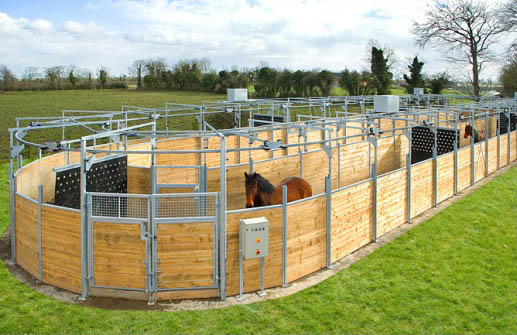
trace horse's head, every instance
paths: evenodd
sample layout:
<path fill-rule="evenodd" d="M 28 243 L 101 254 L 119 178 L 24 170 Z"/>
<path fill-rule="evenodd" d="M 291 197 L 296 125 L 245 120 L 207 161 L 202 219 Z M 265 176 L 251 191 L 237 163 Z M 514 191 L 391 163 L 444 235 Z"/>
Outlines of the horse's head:
<path fill-rule="evenodd" d="M 470 136 L 472 136 L 472 128 L 470 124 L 468 124 L 465 126 L 465 130 L 464 137 L 466 139 Z"/>
<path fill-rule="evenodd" d="M 258 182 L 258 174 L 254 173 L 248 175 L 245 171 L 244 173 L 245 177 L 246 197 L 246 208 L 249 208 L 254 207 L 255 202 L 255 198 L 257 195 L 259 191 Z"/>

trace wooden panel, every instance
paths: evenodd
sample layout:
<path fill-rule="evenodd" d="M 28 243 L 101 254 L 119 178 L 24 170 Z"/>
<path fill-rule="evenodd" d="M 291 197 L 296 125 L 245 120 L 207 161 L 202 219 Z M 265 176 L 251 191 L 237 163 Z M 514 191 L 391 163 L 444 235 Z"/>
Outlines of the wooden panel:
<path fill-rule="evenodd" d="M 411 216 L 412 218 L 420 214 L 433 206 L 433 163 L 432 159 L 412 166 L 411 175 Z"/>
<path fill-rule="evenodd" d="M 156 165 L 199 165 L 201 161 L 200 158 L 200 154 L 196 153 L 192 153 L 188 154 L 156 154 Z M 200 150 L 199 138 L 181 138 L 179 139 L 171 139 L 157 142 L 156 150 Z"/>
<path fill-rule="evenodd" d="M 145 167 L 149 167 L 151 164 L 151 154 L 128 154 L 128 165 Z M 133 151 L 151 151 L 151 146 L 147 139 L 145 143 L 132 143 L 128 146 L 128 150 Z"/>
<path fill-rule="evenodd" d="M 332 241 L 331 245 L 332 247 L 332 262 L 336 261 L 365 245 L 372 241 L 372 206 L 373 200 L 372 185 L 372 181 L 368 181 L 340 191 L 332 194 L 332 227 L 331 231 Z"/>
<path fill-rule="evenodd" d="M 479 143 L 475 144 L 474 149 L 474 161 L 475 180 L 476 182 L 484 178 L 485 177 L 486 167 L 485 163 L 486 157 L 485 142 L 481 142 L 483 143 Z"/>
<path fill-rule="evenodd" d="M 495 172 L 497 169 L 497 138 L 490 138 L 488 148 L 489 146 L 489 155 L 488 160 L 489 164 L 488 168 L 488 172 L 491 173 Z"/>
<path fill-rule="evenodd" d="M 80 213 L 67 210 L 43 206 L 42 211 L 42 270 L 43 282 L 77 293 L 81 293 L 81 232 Z"/>
<path fill-rule="evenodd" d="M 340 165 L 340 182 L 338 187 L 341 187 L 355 183 L 368 178 L 370 174 L 369 169 L 369 143 L 361 142 L 340 147 L 339 163 Z M 333 177 L 338 175 L 337 169 L 333 169 Z M 333 155 L 333 160 L 338 161 L 338 154 Z"/>
<path fill-rule="evenodd" d="M 287 281 L 290 282 L 305 276 L 326 266 L 326 201 L 325 197 L 321 197 L 289 206 L 287 212 L 288 217 L 287 248 Z"/>
<path fill-rule="evenodd" d="M 506 134 L 500 136 L 500 167 L 503 167 L 507 165 L 508 163 L 508 158 L 507 154 L 508 150 L 507 144 L 508 142 L 508 138 Z"/>
<path fill-rule="evenodd" d="M 205 223 L 157 224 L 158 277 L 158 288 L 186 288 L 198 286 L 213 286 L 214 282 L 214 223 L 209 222 Z"/>
<path fill-rule="evenodd" d="M 378 140 L 377 155 L 377 163 L 378 167 L 377 171 L 378 175 L 386 173 L 406 166 L 406 155 L 409 149 L 409 145 L 407 139 L 404 135 L 397 135 L 394 137 L 383 138 Z M 372 162 L 374 162 L 374 151 L 373 148 L 370 152 Z"/>
<path fill-rule="evenodd" d="M 39 270 L 38 251 L 38 205 L 30 201 L 25 199 L 20 196 L 16 196 L 15 200 L 16 222 L 16 259 L 18 264 L 29 273 L 37 279 Z"/>
<path fill-rule="evenodd" d="M 145 250 L 145 241 L 140 239 L 140 224 L 134 224 L 110 223 L 100 222 L 93 222 L 94 239 L 93 243 L 94 265 L 94 283 L 98 286 L 104 286 L 145 289 L 146 285 Z"/>
<path fill-rule="evenodd" d="M 227 286 L 227 295 L 234 295 L 239 293 L 239 268 L 238 264 L 239 240 L 239 229 L 240 219 L 260 217 L 265 216 L 269 222 L 269 256 L 265 257 L 264 286 L 267 288 L 278 286 L 282 284 L 282 208 L 276 208 L 274 209 L 267 209 L 255 210 L 248 212 L 228 214 L 227 217 L 227 234 L 226 232 L 227 244 L 226 274 Z M 244 265 L 243 269 L 244 277 L 244 292 L 258 291 L 260 287 L 260 259 L 244 260 Z"/>
<path fill-rule="evenodd" d="M 471 168 L 472 170 L 471 161 L 471 147 L 466 147 L 458 150 L 458 191 L 463 190 L 471 185 Z"/>
<path fill-rule="evenodd" d="M 322 193 L 325 191 L 325 178 L 328 174 L 328 157 L 327 153 L 321 150 L 303 155 L 302 166 L 303 164 L 302 173 L 302 178 L 309 182 L 312 188 L 313 194 L 314 195 Z"/>
<path fill-rule="evenodd" d="M 407 169 L 403 169 L 388 174 L 378 178 L 377 185 L 377 236 L 381 236 L 408 221 L 407 216 Z"/>
<path fill-rule="evenodd" d="M 510 154 L 510 158 L 511 162 L 515 161 L 517 158 L 517 131 L 513 131 L 511 134 L 511 139 Z"/>
<path fill-rule="evenodd" d="M 143 167 L 139 167 L 127 166 L 127 194 L 150 194 L 150 168 Z"/>
<path fill-rule="evenodd" d="M 437 189 L 438 193 L 437 198 L 438 203 L 439 203 L 450 197 L 454 195 L 454 152 L 452 152 L 441 156 L 437 158 Z"/>

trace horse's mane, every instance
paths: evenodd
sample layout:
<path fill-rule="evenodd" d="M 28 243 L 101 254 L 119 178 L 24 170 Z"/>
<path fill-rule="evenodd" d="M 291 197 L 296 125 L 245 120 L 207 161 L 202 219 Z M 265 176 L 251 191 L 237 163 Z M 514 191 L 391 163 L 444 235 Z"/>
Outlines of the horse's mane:
<path fill-rule="evenodd" d="M 273 194 L 275 190 L 275 187 L 266 179 L 259 174 L 257 173 L 254 174 L 258 177 L 257 178 L 258 188 L 263 191 L 269 194 Z"/>

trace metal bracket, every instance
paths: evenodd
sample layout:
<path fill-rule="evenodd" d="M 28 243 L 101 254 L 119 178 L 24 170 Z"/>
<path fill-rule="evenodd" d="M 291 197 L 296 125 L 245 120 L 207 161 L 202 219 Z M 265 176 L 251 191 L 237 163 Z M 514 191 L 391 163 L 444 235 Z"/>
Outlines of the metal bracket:
<path fill-rule="evenodd" d="M 407 139 L 411 139 L 411 133 L 407 131 L 403 131 L 403 135 L 405 135 Z"/>
<path fill-rule="evenodd" d="M 87 172 L 88 171 L 92 168 L 91 167 L 93 164 L 96 157 L 95 153 L 94 155 L 90 156 L 91 157 L 86 158 L 86 164 L 85 168 Z"/>
<path fill-rule="evenodd" d="M 326 152 L 329 157 L 332 157 L 332 148 L 329 146 L 324 144 L 323 146 L 322 144 L 322 149 Z"/>
<path fill-rule="evenodd" d="M 16 145 L 11 147 L 11 156 L 9 156 L 13 159 L 17 157 L 23 150 L 24 149 L 24 145 L 22 144 L 18 145 Z"/>
<path fill-rule="evenodd" d="M 111 135 L 110 137 L 113 143 L 117 144 L 120 143 L 120 134 L 113 134 L 115 135 Z"/>
<path fill-rule="evenodd" d="M 377 138 L 375 137 L 369 136 L 367 139 L 372 145 L 377 146 Z"/>
<path fill-rule="evenodd" d="M 261 147 L 265 150 L 267 151 L 272 150 L 284 149 L 287 148 L 283 143 L 281 139 L 280 139 L 275 142 L 271 141 L 264 141 L 264 143 Z"/>

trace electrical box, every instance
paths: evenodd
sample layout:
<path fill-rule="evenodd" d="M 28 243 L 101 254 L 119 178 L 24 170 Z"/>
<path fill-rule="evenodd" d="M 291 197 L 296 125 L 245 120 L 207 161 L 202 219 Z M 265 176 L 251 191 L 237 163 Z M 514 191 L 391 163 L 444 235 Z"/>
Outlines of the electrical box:
<path fill-rule="evenodd" d="M 244 258 L 249 259 L 254 259 L 268 256 L 269 232 L 269 221 L 264 217 L 258 217 L 260 218 L 244 219 L 240 219 L 240 231 L 242 251 Z"/>
<path fill-rule="evenodd" d="M 227 100 L 230 101 L 247 101 L 248 99 L 248 89 L 244 88 L 236 88 L 232 89 L 227 89 Z"/>
<path fill-rule="evenodd" d="M 424 88 L 414 88 L 414 90 L 413 94 L 416 95 L 423 95 L 424 93 Z"/>
<path fill-rule="evenodd" d="M 377 95 L 379 96 L 374 96 L 374 111 L 377 113 L 398 113 L 399 111 L 399 98 L 398 96 L 388 95 Z"/>

